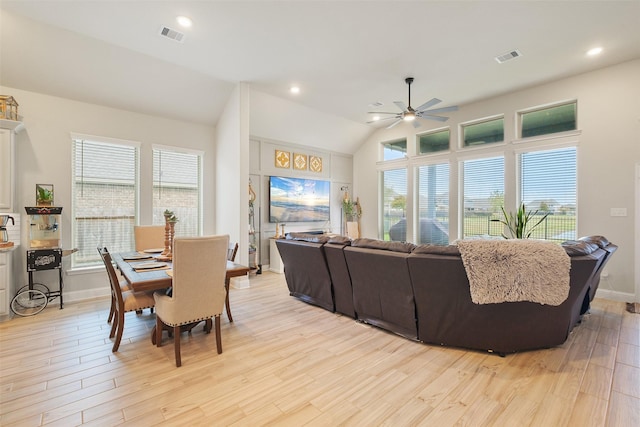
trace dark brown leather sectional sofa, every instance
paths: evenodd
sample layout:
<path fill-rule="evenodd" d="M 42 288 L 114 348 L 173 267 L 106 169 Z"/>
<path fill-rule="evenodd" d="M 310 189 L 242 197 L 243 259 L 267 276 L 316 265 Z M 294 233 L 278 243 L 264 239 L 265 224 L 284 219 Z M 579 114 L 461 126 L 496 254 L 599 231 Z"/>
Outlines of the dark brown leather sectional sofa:
<path fill-rule="evenodd" d="M 569 297 L 558 307 L 529 302 L 508 302 L 496 304 L 474 304 L 471 299 L 468 280 L 457 246 L 414 245 L 410 243 L 392 242 L 369 239 L 330 238 L 322 235 L 294 235 L 288 239 L 281 239 L 276 242 L 284 265 L 285 275 L 290 294 L 304 301 L 421 342 L 496 352 L 501 354 L 550 347 L 562 344 L 587 310 L 598 286 L 603 267 L 618 247 L 601 236 L 592 236 L 562 243 L 571 261 Z"/>

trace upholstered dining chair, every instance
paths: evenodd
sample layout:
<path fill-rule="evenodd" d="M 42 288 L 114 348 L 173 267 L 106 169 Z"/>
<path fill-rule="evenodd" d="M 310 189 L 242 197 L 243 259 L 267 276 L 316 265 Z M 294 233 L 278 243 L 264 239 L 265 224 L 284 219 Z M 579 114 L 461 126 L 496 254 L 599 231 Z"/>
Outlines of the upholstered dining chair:
<path fill-rule="evenodd" d="M 157 292 L 154 294 L 156 309 L 156 331 L 155 341 L 157 346 L 161 347 L 162 333 L 165 325 L 173 330 L 176 366 L 181 367 L 180 338 L 181 327 L 202 321 L 206 321 L 205 330 L 208 334 L 211 330 L 211 319 L 215 318 L 215 329 L 217 350 L 218 354 L 222 353 L 220 325 L 220 317 L 224 308 L 226 293 L 225 284 L 227 253 L 229 238 L 228 234 L 220 236 L 194 237 L 175 237 L 173 248 L 173 268 L 172 297 Z"/>
<path fill-rule="evenodd" d="M 147 308 L 153 308 L 155 304 L 152 292 L 136 292 L 129 290 L 123 291 L 113 264 L 111 256 L 106 247 L 102 247 L 99 251 L 108 274 L 112 295 L 112 301 L 115 299 L 113 320 L 109 338 L 115 338 L 114 343 L 112 348 L 112 352 L 117 352 L 122 338 L 124 328 L 125 312 L 138 311 Z"/>
<path fill-rule="evenodd" d="M 143 251 L 147 249 L 165 248 L 165 225 L 145 225 L 143 226 L 134 226 L 135 247 L 136 251 Z"/>

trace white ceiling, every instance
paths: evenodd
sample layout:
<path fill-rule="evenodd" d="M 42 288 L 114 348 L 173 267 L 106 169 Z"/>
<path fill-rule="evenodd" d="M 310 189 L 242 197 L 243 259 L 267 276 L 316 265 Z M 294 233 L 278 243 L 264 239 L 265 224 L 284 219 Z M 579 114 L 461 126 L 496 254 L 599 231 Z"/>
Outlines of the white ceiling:
<path fill-rule="evenodd" d="M 1 0 L 0 85 L 177 119 L 215 125 L 236 82 L 250 82 L 251 88 L 359 123 L 371 120 L 369 104 L 378 101 L 385 104 L 378 110 L 395 111 L 394 101 L 407 101 L 406 76 L 416 77 L 412 89 L 412 103 L 414 107 L 435 96 L 445 101 L 438 106 L 459 105 L 640 57 L 640 1 L 279 1 L 25 1 Z M 194 24 L 182 44 L 158 36 L 161 25 L 180 30 L 175 20 L 177 15 L 191 16 Z M 524 56 L 499 65 L 493 57 L 517 48 Z M 605 50 L 598 58 L 586 57 L 586 50 L 599 45 Z M 301 93 L 295 97 L 287 91 L 292 84 L 301 86 Z"/>

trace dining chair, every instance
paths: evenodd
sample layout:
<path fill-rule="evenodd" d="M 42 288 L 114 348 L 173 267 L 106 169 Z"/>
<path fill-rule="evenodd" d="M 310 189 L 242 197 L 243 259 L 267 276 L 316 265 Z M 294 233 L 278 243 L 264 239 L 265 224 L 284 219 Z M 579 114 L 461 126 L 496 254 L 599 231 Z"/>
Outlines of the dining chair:
<path fill-rule="evenodd" d="M 227 260 L 233 262 L 235 261 L 235 259 L 238 249 L 238 243 L 232 243 L 230 242 L 228 247 L 227 254 Z"/>
<path fill-rule="evenodd" d="M 112 352 L 117 352 L 122 338 L 124 327 L 125 312 L 138 311 L 147 308 L 153 308 L 155 304 L 152 292 L 137 292 L 130 290 L 123 291 L 113 264 L 111 256 L 106 247 L 98 249 L 108 274 L 112 296 L 112 301 L 115 300 L 113 307 L 114 311 L 111 330 L 108 338 L 115 338 L 114 343 L 112 348 Z"/>
<path fill-rule="evenodd" d="M 205 332 L 209 333 L 211 329 L 211 319 L 215 319 L 215 329 L 217 350 L 218 354 L 222 353 L 220 325 L 220 317 L 224 308 L 226 293 L 225 285 L 227 254 L 229 235 L 194 237 L 178 237 L 174 238 L 173 255 L 172 297 L 158 292 L 154 293 L 156 313 L 156 330 L 155 342 L 157 346 L 161 347 L 162 333 L 165 324 L 173 332 L 174 340 L 176 366 L 181 367 L 180 338 L 181 327 L 186 327 L 188 331 L 192 328 L 192 324 L 202 321 L 206 321 Z"/>
<path fill-rule="evenodd" d="M 165 248 L 165 225 L 145 225 L 143 226 L 134 226 L 135 249 L 139 252 L 149 249 Z"/>
<path fill-rule="evenodd" d="M 108 317 L 107 323 L 111 323 L 114 317 L 116 310 L 116 301 L 115 294 L 111 291 L 111 304 L 110 311 Z M 130 288 L 127 282 L 118 279 L 119 286 L 122 292 L 130 290 Z M 102 257 L 102 247 L 98 246 L 97 250 L 104 262 L 104 260 Z"/>

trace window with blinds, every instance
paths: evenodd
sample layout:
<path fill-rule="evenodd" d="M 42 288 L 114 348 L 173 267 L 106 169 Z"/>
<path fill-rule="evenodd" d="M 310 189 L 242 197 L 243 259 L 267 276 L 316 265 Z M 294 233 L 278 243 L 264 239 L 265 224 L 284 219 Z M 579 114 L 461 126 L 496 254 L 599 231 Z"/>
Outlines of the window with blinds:
<path fill-rule="evenodd" d="M 449 163 L 421 166 L 417 168 L 418 187 L 417 191 L 418 195 L 417 205 L 419 218 L 417 234 L 418 236 L 417 242 L 425 244 L 447 245 L 449 241 Z"/>
<path fill-rule="evenodd" d="M 577 174 L 577 147 L 568 147 L 559 149 L 535 151 L 520 154 L 520 186 L 521 202 L 524 203 L 527 211 L 538 212 L 536 216 L 541 218 L 545 214 L 549 214 L 539 226 L 533 231 L 532 238 L 552 240 L 560 242 L 576 238 Z M 535 218 L 533 224 L 538 222 Z"/>
<path fill-rule="evenodd" d="M 73 219 L 72 223 L 73 247 L 79 249 L 72 257 L 72 267 L 86 267 L 100 265 L 102 262 L 96 249 L 98 245 L 105 246 L 112 252 L 131 251 L 134 246 L 133 227 L 135 223 L 138 192 L 138 146 L 132 143 L 117 143 L 77 138 L 72 141 L 72 209 Z"/>
<path fill-rule="evenodd" d="M 202 154 L 190 153 L 154 148 L 153 153 L 153 224 L 165 224 L 164 214 L 165 209 L 172 211 L 178 219 L 175 229 L 175 236 L 196 236 L 201 234 L 201 203 L 202 197 L 201 182 Z"/>
<path fill-rule="evenodd" d="M 464 197 L 463 206 L 463 237 L 476 236 L 500 236 L 502 232 L 502 225 L 498 222 L 492 222 L 491 219 L 502 217 L 501 207 L 504 203 L 504 157 L 500 157 L 477 159 L 462 162 L 463 178 L 463 193 Z"/>
<path fill-rule="evenodd" d="M 383 202 L 383 240 L 406 241 L 406 211 L 407 189 L 407 168 L 388 170 L 382 172 Z"/>

